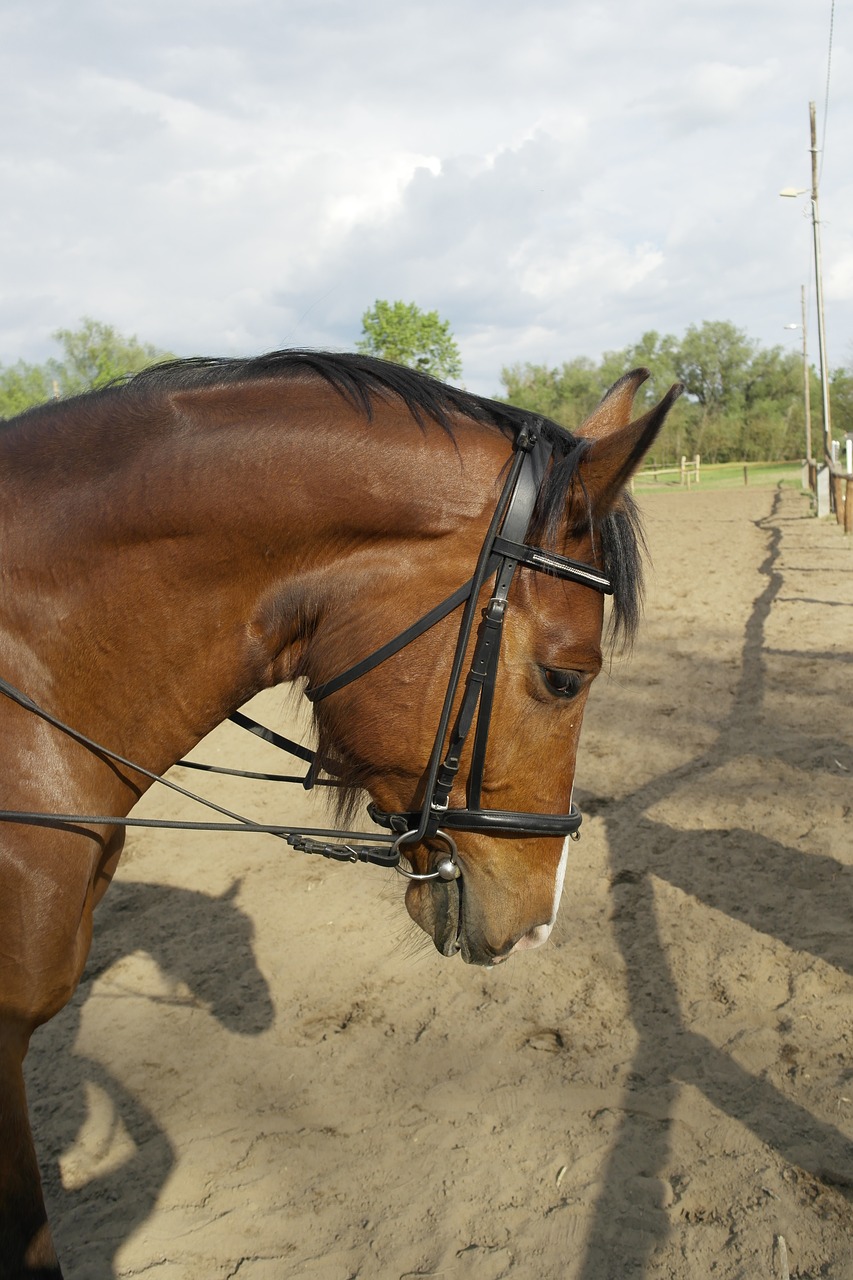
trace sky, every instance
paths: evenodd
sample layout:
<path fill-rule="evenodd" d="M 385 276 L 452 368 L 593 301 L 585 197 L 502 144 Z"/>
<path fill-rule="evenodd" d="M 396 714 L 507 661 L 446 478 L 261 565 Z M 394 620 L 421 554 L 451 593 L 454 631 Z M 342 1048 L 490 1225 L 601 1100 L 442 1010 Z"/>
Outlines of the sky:
<path fill-rule="evenodd" d="M 853 17 L 846 1 L 820 0 L 428 0 L 134 0 L 4 0 L 0 9 L 0 366 L 59 354 L 51 335 L 89 316 L 179 355 L 248 355 L 290 346 L 351 350 L 361 335 L 361 316 L 378 298 L 410 302 L 447 320 L 461 350 L 464 385 L 484 395 L 499 392 L 501 368 L 519 362 L 554 365 L 626 347 L 650 330 L 677 335 L 706 320 L 729 320 L 763 345 L 801 350 L 800 288 L 807 285 L 809 357 L 818 354 L 809 198 L 780 199 L 782 187 L 810 188 L 809 100 L 817 103 L 824 300 L 829 367 L 853 363 Z"/>

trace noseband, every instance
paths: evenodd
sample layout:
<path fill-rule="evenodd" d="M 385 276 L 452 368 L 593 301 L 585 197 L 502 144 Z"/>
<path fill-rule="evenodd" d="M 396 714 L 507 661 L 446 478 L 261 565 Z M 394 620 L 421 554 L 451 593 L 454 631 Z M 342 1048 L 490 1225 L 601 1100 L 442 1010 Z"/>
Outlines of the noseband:
<path fill-rule="evenodd" d="M 447 689 L 426 774 L 423 802 L 418 810 L 390 814 L 369 803 L 368 815 L 391 835 L 261 825 L 205 800 L 201 802 L 234 821 L 227 823 L 189 823 L 137 818 L 0 811 L 0 820 L 31 825 L 63 825 L 82 822 L 123 826 L 159 826 L 212 830 L 249 830 L 281 835 L 296 849 L 345 861 L 364 861 L 394 867 L 413 880 L 455 879 L 459 874 L 453 831 L 537 837 L 577 836 L 583 818 L 572 801 L 567 813 L 559 814 L 483 809 L 481 802 L 486 751 L 509 588 L 519 566 L 584 585 L 604 594 L 613 594 L 609 578 L 591 566 L 527 544 L 526 539 L 553 447 L 541 432 L 525 424 L 515 438 L 513 458 L 471 579 L 391 640 L 332 679 L 305 691 L 313 704 L 342 689 L 393 656 L 465 602 Z M 0 678 L 0 691 L 91 749 L 195 799 L 199 797 L 109 750 L 50 715 L 18 690 Z M 239 712 L 230 717 L 237 724 L 310 763 L 306 778 L 280 778 L 311 788 L 321 768 L 334 774 L 334 762 L 321 760 L 317 753 L 276 734 Z M 446 851 L 434 871 L 420 875 L 398 866 L 407 846 L 427 840 L 442 842 Z M 459 689 L 482 590 L 493 576 L 494 588 L 482 616 L 458 712 L 450 729 L 452 710 Z M 449 802 L 463 750 L 474 729 L 465 807 L 451 808 Z M 188 760 L 182 765 L 211 769 Z"/>

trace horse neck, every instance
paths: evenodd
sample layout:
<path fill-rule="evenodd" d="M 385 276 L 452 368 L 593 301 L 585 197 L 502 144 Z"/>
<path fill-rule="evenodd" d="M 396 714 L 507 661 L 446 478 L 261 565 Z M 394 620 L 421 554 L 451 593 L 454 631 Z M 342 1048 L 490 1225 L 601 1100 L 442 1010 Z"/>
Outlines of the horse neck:
<path fill-rule="evenodd" d="M 239 705 L 262 688 L 292 678 L 317 623 L 344 595 L 368 587 L 371 574 L 410 574 L 438 556 L 445 573 L 465 578 L 492 500 L 494 481 L 509 450 L 505 440 L 480 427 L 463 450 L 433 422 L 419 427 L 407 413 L 380 405 L 371 423 L 332 392 L 309 389 L 287 407 L 250 406 L 236 393 L 184 392 L 121 443 L 121 424 L 93 431 L 86 447 L 80 439 L 60 483 L 49 466 L 43 473 L 52 489 L 47 518 L 38 523 L 35 513 L 46 509 L 37 483 L 30 482 L 31 520 L 17 520 L 18 610 L 4 619 L 31 695 L 47 697 L 56 713 L 150 768 L 165 769 Z"/>

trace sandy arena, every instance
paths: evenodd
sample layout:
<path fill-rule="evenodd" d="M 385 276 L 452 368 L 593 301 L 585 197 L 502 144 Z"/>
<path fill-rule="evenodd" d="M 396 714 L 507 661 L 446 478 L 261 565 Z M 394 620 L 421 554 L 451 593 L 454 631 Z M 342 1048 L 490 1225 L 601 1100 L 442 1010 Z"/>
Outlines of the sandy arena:
<path fill-rule="evenodd" d="M 576 783 L 584 836 L 573 848 L 560 917 L 550 944 L 489 972 L 442 959 L 404 914 L 402 880 L 381 869 L 333 864 L 293 852 L 273 837 L 133 832 L 116 882 L 96 915 L 96 943 L 75 1002 L 35 1037 L 27 1067 L 31 1107 L 55 1237 L 68 1280 L 287 1280 L 399 1280 L 442 1276 L 470 1280 L 764 1280 L 853 1280 L 853 682 L 853 544 L 834 523 L 814 521 L 800 492 L 751 488 L 642 495 L 652 555 L 645 619 L 633 657 L 599 679 L 588 709 Z M 321 819 L 303 792 L 176 770 L 178 780 L 265 822 Z M 215 732 L 194 754 L 235 768 L 290 769 L 274 749 L 229 725 Z M 292 695 L 277 691 L 258 700 L 263 719 L 285 731 L 294 723 Z M 204 818 L 198 809 L 157 787 L 139 813 Z"/>

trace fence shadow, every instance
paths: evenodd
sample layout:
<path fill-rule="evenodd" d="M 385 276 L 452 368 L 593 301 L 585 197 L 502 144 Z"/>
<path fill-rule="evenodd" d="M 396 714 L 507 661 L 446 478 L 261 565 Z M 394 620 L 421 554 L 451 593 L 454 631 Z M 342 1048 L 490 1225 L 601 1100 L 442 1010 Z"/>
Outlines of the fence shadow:
<path fill-rule="evenodd" d="M 853 1143 L 835 1127 L 817 1118 L 765 1080 L 750 1074 L 710 1041 L 690 1029 L 682 1017 L 679 994 L 655 915 L 652 873 L 702 902 L 798 950 L 807 951 L 848 973 L 853 972 L 850 932 L 853 905 L 841 864 L 832 858 L 808 855 L 752 832 L 730 829 L 682 831 L 647 818 L 653 806 L 675 793 L 696 771 L 719 768 L 745 753 L 744 726 L 761 707 L 765 696 L 765 624 L 783 581 L 778 564 L 783 523 L 779 518 L 781 495 L 777 492 L 769 515 L 755 524 L 768 534 L 768 553 L 759 570 L 767 582 L 754 602 L 745 630 L 741 669 L 730 712 L 713 746 L 689 765 L 657 777 L 624 798 L 601 801 L 579 792 L 580 807 L 603 817 L 610 854 L 614 934 L 624 962 L 632 1020 L 639 1040 L 629 1076 L 634 1088 L 655 1089 L 657 1120 L 639 1113 L 636 1093 L 627 1092 L 579 1273 L 580 1280 L 614 1280 L 647 1274 L 652 1255 L 669 1236 L 669 1220 L 663 1212 L 632 1218 L 629 1188 L 640 1156 L 645 1175 L 662 1179 L 667 1169 L 676 1098 L 682 1085 L 698 1088 L 715 1108 L 735 1119 L 783 1157 L 853 1201 Z M 784 910 L 778 903 L 778 884 L 805 885 L 822 900 L 820 934 L 806 935 L 793 907 Z M 766 725 L 755 730 L 762 754 L 772 753 L 779 740 L 767 742 Z M 822 745 L 844 760 L 850 756 L 849 744 L 821 740 Z M 665 1046 L 677 1037 L 677 1058 L 667 1059 Z M 614 1257 L 614 1223 L 619 1223 L 619 1258 Z M 640 847 L 655 850 L 649 856 L 637 854 Z M 647 838 L 635 840 L 641 826 Z"/>

